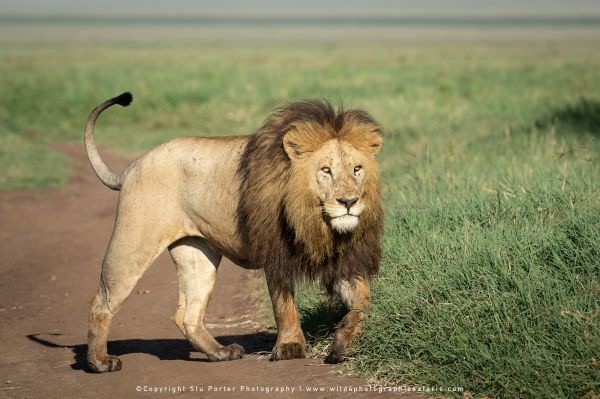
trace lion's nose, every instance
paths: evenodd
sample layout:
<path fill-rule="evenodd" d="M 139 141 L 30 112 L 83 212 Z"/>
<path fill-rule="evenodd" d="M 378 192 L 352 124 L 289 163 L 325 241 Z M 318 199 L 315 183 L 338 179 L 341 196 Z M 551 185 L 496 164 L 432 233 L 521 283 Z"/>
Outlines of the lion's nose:
<path fill-rule="evenodd" d="M 338 198 L 337 201 L 345 206 L 347 208 L 348 212 L 352 206 L 357 202 L 359 198 L 357 197 L 353 197 L 355 198 Z"/>

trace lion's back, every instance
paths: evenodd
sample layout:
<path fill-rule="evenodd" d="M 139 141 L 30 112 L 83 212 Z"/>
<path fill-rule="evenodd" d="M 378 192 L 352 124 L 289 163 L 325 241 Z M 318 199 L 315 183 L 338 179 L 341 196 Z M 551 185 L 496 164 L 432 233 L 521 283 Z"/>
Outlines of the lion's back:
<path fill-rule="evenodd" d="M 241 241 L 236 220 L 237 208 L 240 196 L 240 182 L 237 171 L 241 155 L 246 145 L 249 136 L 235 136 L 231 137 L 193 137 L 177 138 L 155 148 L 136 160 L 127 171 L 122 191 L 135 193 L 129 202 L 135 202 L 135 197 L 143 197 L 145 201 L 154 201 L 167 212 L 171 207 L 180 210 L 184 230 L 187 235 L 198 235 L 206 238 L 227 256 L 234 259 L 245 259 L 245 245 Z"/>

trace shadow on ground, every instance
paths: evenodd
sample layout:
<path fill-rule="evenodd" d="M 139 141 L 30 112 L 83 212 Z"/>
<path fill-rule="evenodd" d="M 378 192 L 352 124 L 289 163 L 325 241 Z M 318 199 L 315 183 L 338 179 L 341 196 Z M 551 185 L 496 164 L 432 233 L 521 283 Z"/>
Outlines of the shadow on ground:
<path fill-rule="evenodd" d="M 191 354 L 196 351 L 186 339 L 127 339 L 127 340 L 108 341 L 108 353 L 119 356 L 134 353 L 143 353 L 152 355 L 162 360 L 185 360 L 207 362 L 207 358 L 192 358 Z M 275 342 L 276 334 L 272 332 L 258 332 L 252 334 L 232 335 L 216 337 L 219 342 L 225 345 L 236 343 L 242 345 L 245 349 L 247 354 L 256 354 L 264 352 L 270 352 Z M 70 365 L 72 369 L 88 371 L 86 359 L 87 344 L 73 345 L 58 344 L 48 339 L 41 338 L 40 336 L 58 336 L 62 334 L 48 333 L 26 335 L 28 339 L 43 346 L 53 348 L 71 348 L 74 356 L 74 363 Z"/>
<path fill-rule="evenodd" d="M 338 324 L 347 312 L 344 306 L 337 301 L 326 301 L 319 303 L 315 306 L 304 311 L 301 316 L 302 322 L 302 328 L 309 344 L 313 344 L 324 339 L 329 339 L 333 334 Z"/>
<path fill-rule="evenodd" d="M 553 126 L 562 132 L 580 134 L 589 134 L 600 135 L 600 101 L 598 100 L 581 97 L 576 102 L 554 109 L 546 116 L 536 121 L 535 126 L 539 128 L 545 128 Z"/>

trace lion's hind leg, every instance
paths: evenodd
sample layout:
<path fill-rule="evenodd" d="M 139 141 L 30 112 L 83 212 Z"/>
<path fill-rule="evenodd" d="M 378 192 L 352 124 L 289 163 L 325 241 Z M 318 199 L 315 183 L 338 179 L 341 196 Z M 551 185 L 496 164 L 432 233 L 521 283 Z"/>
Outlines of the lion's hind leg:
<path fill-rule="evenodd" d="M 205 353 L 210 361 L 233 360 L 241 358 L 245 350 L 240 345 L 234 344 L 224 346 L 218 343 L 210 334 L 204 324 L 206 309 L 215 284 L 217 268 L 221 259 L 221 255 L 208 245 L 204 239 L 193 237 L 188 237 L 178 241 L 168 248 L 176 266 L 179 283 L 179 302 L 175 317 L 175 322 L 185 336 L 196 349 Z"/>
<path fill-rule="evenodd" d="M 140 230 L 123 228 L 124 222 L 115 229 L 115 231 L 103 262 L 99 290 L 91 302 L 89 317 L 87 364 L 93 372 L 106 372 L 117 371 L 121 369 L 121 362 L 118 357 L 107 353 L 107 341 L 112 320 L 130 294 L 139 279 L 164 248 L 166 244 L 162 243 L 159 234 L 141 234 Z M 138 245 L 130 245 L 131 241 L 141 243 Z M 137 233 L 145 238 L 140 240 Z"/>

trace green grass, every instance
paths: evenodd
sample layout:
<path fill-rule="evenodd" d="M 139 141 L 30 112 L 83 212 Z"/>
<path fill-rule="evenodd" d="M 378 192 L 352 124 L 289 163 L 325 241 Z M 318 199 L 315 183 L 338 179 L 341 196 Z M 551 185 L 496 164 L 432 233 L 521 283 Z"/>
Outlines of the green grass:
<path fill-rule="evenodd" d="M 43 144 L 39 144 L 19 135 L 5 133 L 0 135 L 0 171 L 0 188 L 9 189 L 24 188 L 28 189 L 41 187 L 52 188 L 62 187 L 67 181 L 69 174 L 67 157 L 63 154 L 52 150 Z"/>
<path fill-rule="evenodd" d="M 45 146 L 56 140 L 79 140 L 87 113 L 98 102 L 128 89 L 134 93 L 135 101 L 128 109 L 110 109 L 98 123 L 97 140 L 113 148 L 142 151 L 178 135 L 247 133 L 255 129 L 276 104 L 307 97 L 324 97 L 369 110 L 387 129 L 381 158 L 386 215 L 382 272 L 373 283 L 373 307 L 350 366 L 365 375 L 388 381 L 436 386 L 460 386 L 477 394 L 511 398 L 577 397 L 600 390 L 600 178 L 598 136 L 600 132 L 600 57 L 593 43 L 559 43 L 516 45 L 369 45 L 365 44 L 279 45 L 106 45 L 0 45 L 0 165 L 5 172 L 0 180 L 0 188 L 61 185 L 68 170 L 66 159 Z M 327 328 L 340 312 L 324 305 L 323 300 L 304 293 L 299 300 L 303 321 L 317 351 L 325 349 L 332 330 Z"/>

